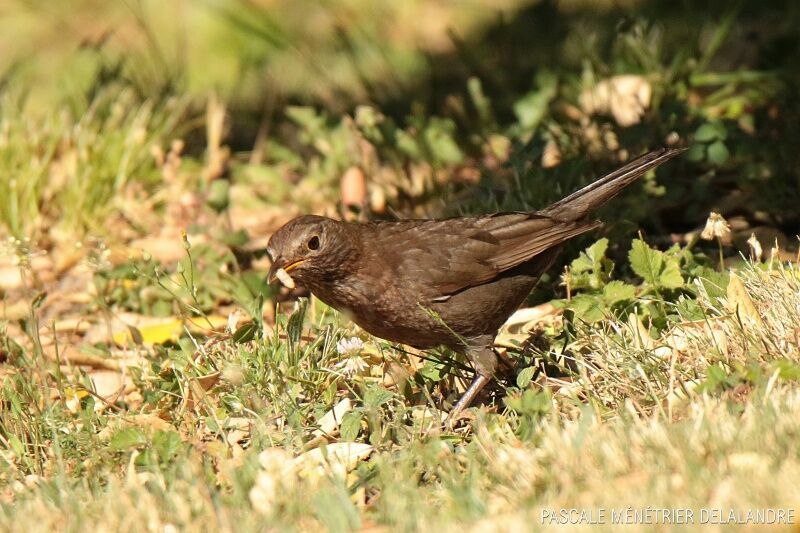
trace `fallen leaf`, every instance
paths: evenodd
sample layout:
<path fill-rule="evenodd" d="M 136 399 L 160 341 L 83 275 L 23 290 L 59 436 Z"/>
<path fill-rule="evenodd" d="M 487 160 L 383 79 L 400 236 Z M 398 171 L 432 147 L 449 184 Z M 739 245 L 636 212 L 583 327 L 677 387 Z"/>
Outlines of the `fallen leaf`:
<path fill-rule="evenodd" d="M 669 358 L 676 354 L 684 355 L 693 353 L 696 349 L 706 350 L 710 344 L 722 354 L 728 354 L 728 340 L 724 328 L 724 319 L 708 319 L 689 322 L 683 322 L 675 326 L 667 332 L 651 346 L 655 354 L 665 359 Z"/>
<path fill-rule="evenodd" d="M 730 312 L 735 313 L 739 316 L 751 322 L 751 324 L 760 326 L 762 323 L 761 317 L 743 283 L 741 279 L 735 273 L 731 273 L 727 289 L 727 299 L 726 306 Z"/>
<path fill-rule="evenodd" d="M 226 431 L 226 441 L 231 445 L 237 444 L 251 436 L 252 420 L 244 417 L 230 417 L 225 420 L 223 426 Z"/>
<path fill-rule="evenodd" d="M 550 302 L 533 307 L 519 309 L 511 316 L 501 328 L 495 340 L 495 345 L 500 347 L 513 348 L 521 346 L 530 336 L 530 332 L 538 326 L 545 324 L 552 325 L 556 318 L 562 314 L 562 310 L 555 308 Z"/>
<path fill-rule="evenodd" d="M 62 364 L 70 364 L 76 366 L 82 366 L 99 369 L 104 369 L 117 371 L 125 366 L 130 366 L 131 360 L 120 360 L 113 357 L 108 357 L 82 352 L 79 347 L 71 344 L 61 345 L 57 345 L 53 342 L 42 345 L 44 356 L 53 361 L 58 361 Z"/>
<path fill-rule="evenodd" d="M 30 313 L 30 303 L 21 299 L 20 300 L 10 301 L 3 301 L 0 310 L 0 317 L 5 320 L 14 321 L 28 317 Z"/>
<path fill-rule="evenodd" d="M 74 414 L 81 410 L 80 403 L 82 399 L 90 395 L 89 392 L 81 388 L 65 387 L 63 399 L 65 405 L 70 412 Z M 96 404 L 95 407 L 99 407 Z"/>
<path fill-rule="evenodd" d="M 147 434 L 151 434 L 157 431 L 169 431 L 178 432 L 172 424 L 153 414 L 134 414 L 123 417 L 115 417 L 112 422 L 98 433 L 98 438 L 104 441 L 108 441 L 117 430 L 134 426 L 143 429 Z"/>
<path fill-rule="evenodd" d="M 112 339 L 115 344 L 122 347 L 141 344 L 148 347 L 170 341 L 176 341 L 185 331 L 186 326 L 192 333 L 207 335 L 212 332 L 224 330 L 227 324 L 227 317 L 219 315 L 210 315 L 203 317 L 195 317 L 184 320 L 178 317 L 170 317 L 158 318 L 130 313 L 126 313 L 116 316 L 111 325 Z M 86 342 L 93 343 L 107 341 L 108 326 L 104 324 L 98 324 L 86 333 Z"/>
<path fill-rule="evenodd" d="M 345 478 L 347 473 L 355 468 L 360 461 L 366 459 L 373 451 L 373 447 L 369 444 L 350 442 L 339 442 L 326 445 L 306 452 L 294 459 L 293 463 L 301 475 L 311 479 L 316 479 L 325 475 L 334 475 Z"/>
<path fill-rule="evenodd" d="M 366 182 L 364 172 L 358 167 L 353 166 L 347 169 L 342 176 L 340 183 L 341 201 L 344 206 L 363 206 L 366 198 Z"/>
<path fill-rule="evenodd" d="M 150 346 L 157 344 L 162 344 L 168 341 L 177 341 L 183 330 L 183 323 L 181 319 L 170 318 L 162 321 L 145 325 L 137 326 L 130 325 L 123 330 L 118 332 L 113 335 L 113 340 L 116 345 L 121 346 L 128 346 L 136 344 L 144 344 Z"/>
<path fill-rule="evenodd" d="M 186 257 L 186 251 L 183 244 L 181 231 L 176 228 L 164 231 L 161 235 L 145 237 L 131 241 L 128 247 L 112 250 L 112 264 L 124 264 L 131 258 L 141 255 L 142 251 L 146 252 L 154 259 L 164 264 L 174 263 Z M 208 238 L 201 234 L 192 234 L 187 237 L 191 245 L 195 246 L 207 242 Z"/>
<path fill-rule="evenodd" d="M 529 330 L 538 323 L 548 318 L 561 314 L 562 311 L 554 306 L 550 303 L 545 303 L 537 306 L 519 309 L 508 318 L 503 326 L 504 329 L 517 331 L 522 329 Z"/>
<path fill-rule="evenodd" d="M 194 379 L 193 381 L 197 382 L 204 391 L 208 391 L 219 382 L 221 376 L 221 372 L 213 372 L 213 373 L 203 376 Z"/>
<path fill-rule="evenodd" d="M 202 401 L 206 398 L 208 389 L 209 390 L 219 382 L 221 376 L 221 372 L 214 372 L 214 373 L 189 380 L 189 387 L 184 399 L 184 407 L 188 410 L 194 409 L 197 403 Z"/>
<path fill-rule="evenodd" d="M 341 423 L 343 416 L 352 409 L 352 405 L 351 401 L 347 396 L 339 402 L 320 419 L 319 422 L 320 427 L 314 431 L 314 435 L 320 436 L 327 435 L 333 435 L 338 429 Z"/>
<path fill-rule="evenodd" d="M 556 142 L 550 139 L 546 144 L 542 155 L 541 164 L 543 168 L 552 168 L 558 166 L 561 162 L 562 154 Z"/>
<path fill-rule="evenodd" d="M 91 381 L 96 394 L 106 400 L 112 401 L 128 387 L 134 385 L 129 376 L 125 373 L 117 371 L 105 370 L 94 370 L 88 373 L 88 376 Z"/>
<path fill-rule="evenodd" d="M 18 289 L 23 286 L 23 280 L 21 271 L 19 266 L 8 264 L 0 265 L 0 289 L 7 291 Z"/>
<path fill-rule="evenodd" d="M 620 75 L 601 81 L 593 88 L 583 91 L 580 97 L 580 105 L 587 114 L 611 114 L 619 125 L 625 127 L 639 123 L 650 104 L 652 93 L 652 87 L 646 78 L 636 75 Z"/>

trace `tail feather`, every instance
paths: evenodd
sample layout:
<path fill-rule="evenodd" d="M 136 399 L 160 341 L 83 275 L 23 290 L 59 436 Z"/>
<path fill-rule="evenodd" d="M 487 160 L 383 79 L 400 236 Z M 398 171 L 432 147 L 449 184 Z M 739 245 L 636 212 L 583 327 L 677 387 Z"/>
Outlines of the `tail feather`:
<path fill-rule="evenodd" d="M 649 152 L 635 159 L 618 169 L 600 178 L 594 182 L 551 205 L 543 213 L 556 219 L 567 221 L 576 221 L 584 218 L 620 193 L 625 188 L 647 172 L 686 150 L 686 148 L 663 148 Z"/>

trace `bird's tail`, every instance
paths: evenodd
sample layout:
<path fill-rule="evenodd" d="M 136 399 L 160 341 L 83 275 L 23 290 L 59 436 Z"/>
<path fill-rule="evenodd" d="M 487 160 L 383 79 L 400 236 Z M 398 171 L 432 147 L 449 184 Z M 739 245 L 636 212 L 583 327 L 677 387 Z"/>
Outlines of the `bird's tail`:
<path fill-rule="evenodd" d="M 662 148 L 643 155 L 629 162 L 622 167 L 600 178 L 594 182 L 553 204 L 544 211 L 545 214 L 559 220 L 574 221 L 582 219 L 617 195 L 625 188 L 647 172 L 686 150 L 686 148 Z"/>

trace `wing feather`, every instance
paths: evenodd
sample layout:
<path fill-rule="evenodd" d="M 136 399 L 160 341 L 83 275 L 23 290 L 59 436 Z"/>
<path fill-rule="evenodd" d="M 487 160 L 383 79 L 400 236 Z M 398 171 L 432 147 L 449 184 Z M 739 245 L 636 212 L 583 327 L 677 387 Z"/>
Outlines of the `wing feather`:
<path fill-rule="evenodd" d="M 415 220 L 387 223 L 374 223 L 373 239 L 385 241 L 384 249 L 397 249 L 398 258 L 383 258 L 400 280 L 410 276 L 425 280 L 424 286 L 431 287 L 431 299 L 441 299 L 468 287 L 482 284 L 494 279 L 500 274 L 530 260 L 537 255 L 577 235 L 597 227 L 601 223 L 594 221 L 560 221 L 538 213 L 502 213 L 489 216 L 443 220 Z"/>

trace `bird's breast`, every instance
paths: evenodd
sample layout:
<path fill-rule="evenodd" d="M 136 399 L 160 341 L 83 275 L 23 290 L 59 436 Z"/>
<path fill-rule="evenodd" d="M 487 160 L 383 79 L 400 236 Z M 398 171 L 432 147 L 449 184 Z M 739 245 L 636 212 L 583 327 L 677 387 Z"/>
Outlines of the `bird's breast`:
<path fill-rule="evenodd" d="M 325 283 L 309 283 L 309 289 L 320 300 L 343 313 L 368 332 L 378 337 L 394 342 L 398 342 L 421 348 L 425 348 L 447 343 L 451 340 L 451 336 L 445 327 L 434 319 L 428 311 L 430 304 L 422 300 L 418 290 L 400 284 L 388 276 L 359 276 L 355 275 L 335 282 Z"/>

